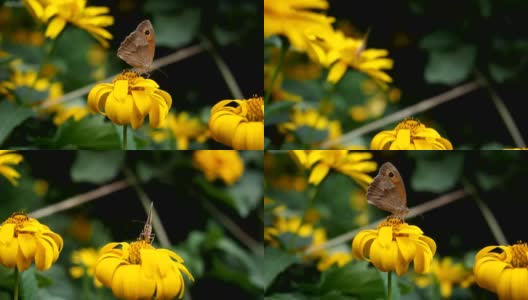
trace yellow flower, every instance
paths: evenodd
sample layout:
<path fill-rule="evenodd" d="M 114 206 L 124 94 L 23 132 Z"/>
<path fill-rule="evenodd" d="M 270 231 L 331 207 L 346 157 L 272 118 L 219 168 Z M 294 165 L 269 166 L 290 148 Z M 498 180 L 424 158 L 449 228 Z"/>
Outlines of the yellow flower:
<path fill-rule="evenodd" d="M 304 34 L 305 30 L 309 28 L 314 28 L 314 30 L 319 30 L 322 28 L 330 28 L 335 19 L 313 11 L 311 10 L 326 10 L 328 7 L 328 2 L 325 0 L 264 0 L 264 38 L 277 34 L 286 36 L 289 40 L 292 46 L 298 50 L 305 51 L 306 45 Z"/>
<path fill-rule="evenodd" d="M 281 124 L 279 128 L 280 132 L 285 133 L 292 133 L 298 129 L 304 127 L 310 127 L 316 130 L 324 131 L 323 130 L 329 131 L 325 140 L 327 139 L 331 140 L 336 139 L 341 136 L 342 132 L 341 125 L 339 121 L 330 120 L 326 117 L 322 115 L 315 109 L 308 109 L 304 110 L 294 109 L 290 117 L 292 121 Z M 295 134 L 287 135 L 287 140 L 292 140 Z M 317 142 L 310 146 L 317 146 Z"/>
<path fill-rule="evenodd" d="M 207 126 L 200 121 L 200 119 L 191 117 L 187 112 L 181 112 L 177 114 L 172 112 L 169 112 L 168 116 L 159 128 L 165 130 L 157 130 L 150 133 L 154 141 L 158 142 L 168 139 L 172 136 L 176 139 L 176 145 L 178 150 L 185 150 L 189 149 L 189 140 L 195 139 L 201 143 L 205 142 L 209 134 Z"/>
<path fill-rule="evenodd" d="M 317 265 L 317 269 L 321 272 L 322 272 L 328 269 L 333 265 L 336 264 L 340 267 L 344 266 L 345 265 L 350 262 L 353 258 L 351 253 L 350 252 L 342 251 L 336 251 L 334 252 L 325 254 L 322 257 L 319 261 Z"/>
<path fill-rule="evenodd" d="M 271 89 L 271 94 L 273 99 L 279 101 L 284 100 L 286 101 L 299 102 L 303 101 L 302 97 L 288 92 L 282 89 L 282 82 L 284 78 L 284 74 L 282 72 L 277 75 Z M 269 87 L 271 83 L 272 76 L 276 67 L 275 65 L 264 64 L 264 86 Z"/>
<path fill-rule="evenodd" d="M 68 234 L 72 235 L 76 240 L 83 242 L 87 242 L 91 239 L 93 234 L 94 228 L 93 224 L 85 217 L 81 215 L 76 215 L 72 220 L 68 227 Z"/>
<path fill-rule="evenodd" d="M 49 187 L 49 184 L 46 180 L 42 179 L 36 179 L 33 185 L 33 190 L 35 194 L 42 197 L 46 195 L 48 191 Z"/>
<path fill-rule="evenodd" d="M 17 43 L 20 44 L 26 44 L 38 47 L 41 47 L 45 40 L 45 37 L 42 32 L 38 31 L 30 31 L 26 29 L 18 28 L 20 29 L 16 29 L 13 33 L 11 33 L 9 37 L 11 42 Z"/>
<path fill-rule="evenodd" d="M 369 160 L 372 158 L 372 153 L 366 152 L 350 152 L 347 150 L 291 150 L 289 153 L 298 164 L 306 169 L 313 168 L 309 178 L 308 182 L 312 184 L 317 185 L 324 179 L 331 169 L 344 174 L 350 177 L 366 190 L 367 186 L 372 182 L 373 178 L 365 173 L 377 170 L 377 163 Z"/>
<path fill-rule="evenodd" d="M 74 265 L 69 270 L 72 277 L 77 279 L 80 278 L 86 274 L 94 279 L 94 285 L 101 288 L 102 284 L 98 279 L 94 277 L 95 265 L 99 258 L 99 254 L 97 250 L 93 248 L 84 248 L 79 250 L 73 251 L 71 255 L 71 260 Z"/>
<path fill-rule="evenodd" d="M 473 283 L 474 279 L 472 272 L 468 270 L 460 263 L 453 263 L 452 258 L 450 257 L 443 257 L 440 262 L 436 257 L 433 261 L 431 267 L 431 273 L 416 278 L 415 281 L 419 287 L 424 287 L 428 285 L 433 281 L 428 279 L 436 278 L 440 285 L 440 290 L 442 298 L 450 298 L 452 294 L 453 285 L 458 284 L 463 288 L 467 288 Z"/>
<path fill-rule="evenodd" d="M 326 242 L 326 232 L 324 228 L 315 228 L 313 224 L 303 222 L 299 216 L 293 215 L 285 217 L 281 214 L 285 209 L 278 209 L 275 213 L 277 214 L 272 227 L 266 227 L 264 230 L 264 240 L 274 247 L 278 247 L 279 243 L 278 239 L 281 234 L 293 234 L 303 238 L 310 239 L 307 244 L 295 249 L 297 251 L 302 251 L 307 248 L 316 246 Z M 325 253 L 324 249 L 311 253 L 310 257 L 314 258 L 321 257 Z M 293 245 L 286 245 L 291 247 Z M 285 239 L 288 240 L 289 236 Z M 295 240 L 293 237 L 292 242 Z"/>
<path fill-rule="evenodd" d="M 22 71 L 20 68 L 21 62 L 17 61 L 9 65 L 13 70 L 9 80 L 7 81 L 0 82 L 0 95 L 6 95 L 7 99 L 12 100 L 16 99 L 14 91 L 18 88 L 29 88 L 41 93 L 48 92 L 48 99 L 55 99 L 63 95 L 62 84 L 59 82 L 52 82 L 47 78 L 42 77 L 37 79 L 37 72 L 33 70 Z M 37 102 L 43 102 L 47 99 L 20 99 L 23 100 L 40 100 Z"/>
<path fill-rule="evenodd" d="M 129 244 L 125 242 L 112 242 L 102 247 L 99 258 L 95 266 L 95 274 L 97 279 L 101 281 L 104 286 L 111 288 L 114 295 L 119 298 L 130 299 L 171 299 L 175 297 L 182 298 L 184 293 L 185 284 L 182 272 L 193 282 L 194 278 L 185 266 L 182 258 L 172 251 L 163 248 L 157 249 L 152 246 L 148 241 L 143 240 L 139 240 Z"/>
<path fill-rule="evenodd" d="M 44 0 L 24 0 L 24 3 L 34 17 L 46 23 L 49 22 L 44 36 L 54 39 L 62 32 L 68 22 L 87 31 L 105 47 L 109 47 L 108 40 L 113 38 L 112 34 L 102 27 L 111 26 L 114 22 L 113 16 L 105 15 L 109 12 L 109 8 L 104 6 L 92 6 L 86 7 L 87 0 L 62 0 L 58 1 Z"/>
<path fill-rule="evenodd" d="M 23 156 L 14 152 L 13 150 L 0 150 L 0 174 L 10 181 L 15 186 L 19 183 L 16 181 L 20 178 L 20 174 L 14 169 L 9 165 L 17 165 L 23 160 Z"/>
<path fill-rule="evenodd" d="M 237 150 L 264 150 L 264 104 L 263 97 L 256 97 L 248 100 L 223 100 L 214 105 L 211 111 L 211 115 L 209 121 L 209 128 L 213 139 L 225 145 Z"/>
<path fill-rule="evenodd" d="M 17 267 L 19 271 L 25 271 L 31 264 L 34 260 L 37 269 L 41 271 L 49 269 L 54 262 L 56 262 L 63 247 L 63 240 L 61 236 L 51 231 L 49 227 L 22 213 L 15 213 L 0 225 L 0 264 L 8 268 Z"/>
<path fill-rule="evenodd" d="M 372 78 L 380 83 L 392 82 L 391 77 L 382 70 L 392 69 L 393 65 L 393 60 L 386 57 L 388 55 L 388 51 L 384 49 L 365 49 L 366 40 L 347 37 L 340 31 L 336 31 L 332 30 L 320 30 L 311 32 L 306 35 L 308 41 L 309 49 L 308 53 L 312 59 L 318 62 L 325 67 L 331 67 L 326 80 L 335 84 L 342 78 L 349 67 L 354 68 L 369 75 Z"/>
<path fill-rule="evenodd" d="M 131 71 L 124 71 L 114 79 L 112 83 L 105 83 L 99 84 L 92 88 L 88 95 L 88 106 L 91 112 L 105 115 L 116 124 L 121 125 L 131 125 L 135 130 L 143 124 L 145 116 L 149 115 L 149 123 L 150 127 L 155 128 L 159 127 L 165 119 L 172 104 L 172 97 L 166 92 L 159 89 L 159 85 L 154 81 L 150 79 L 145 79 L 135 72 Z"/>
<path fill-rule="evenodd" d="M 436 244 L 434 240 L 424 235 L 422 230 L 418 227 L 413 225 L 409 225 L 399 218 L 389 217 L 386 221 L 380 224 L 376 230 L 364 230 L 358 233 L 355 237 L 352 244 L 353 258 L 369 260 L 375 267 L 382 271 L 387 272 L 395 271 L 399 275 L 406 273 L 411 262 L 413 260 L 415 272 L 421 274 L 429 271 L 433 257 L 436 251 Z"/>
<path fill-rule="evenodd" d="M 394 130 L 382 131 L 375 135 L 371 142 L 370 150 L 453 150 L 453 146 L 449 140 L 442 138 L 438 132 L 432 128 L 428 128 L 418 120 L 412 119 L 406 119 L 397 125 Z"/>
<path fill-rule="evenodd" d="M 72 106 L 56 105 L 55 108 L 56 110 L 56 114 L 53 119 L 53 123 L 58 126 L 62 124 L 68 120 L 69 118 L 73 118 L 76 121 L 78 121 L 85 117 L 89 112 L 88 108 L 84 106 Z"/>
<path fill-rule="evenodd" d="M 473 272 L 476 282 L 479 286 L 497 294 L 500 299 L 519 300 L 528 298 L 528 244 L 520 242 L 512 246 L 488 246 L 483 248 L 476 254 Z"/>
<path fill-rule="evenodd" d="M 227 185 L 231 185 L 237 181 L 243 175 L 244 169 L 244 163 L 237 150 L 195 150 L 193 156 L 193 162 L 195 166 L 203 172 L 208 181 L 213 181 L 217 179 L 223 180 Z"/>

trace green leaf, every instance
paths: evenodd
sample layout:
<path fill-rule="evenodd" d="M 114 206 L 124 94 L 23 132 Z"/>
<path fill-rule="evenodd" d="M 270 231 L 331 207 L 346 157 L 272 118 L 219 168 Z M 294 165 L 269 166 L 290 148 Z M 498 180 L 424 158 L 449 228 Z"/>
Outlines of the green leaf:
<path fill-rule="evenodd" d="M 296 293 L 295 294 L 291 293 L 286 294 L 282 293 L 280 294 L 274 294 L 268 297 L 265 297 L 264 300 L 303 300 L 307 299 L 304 295 Z"/>
<path fill-rule="evenodd" d="M 36 276 L 35 267 L 33 266 L 23 272 L 19 274 L 21 280 L 20 284 L 21 290 L 21 295 L 23 300 L 33 300 L 38 299 L 38 284 Z"/>
<path fill-rule="evenodd" d="M 52 142 L 51 148 L 60 149 L 68 148 L 71 149 L 97 149 L 101 150 L 108 149 L 121 149 L 119 138 L 113 127 L 112 123 L 104 121 L 104 117 L 98 115 L 96 116 L 86 117 L 77 122 L 72 119 L 70 119 L 61 126 L 60 126 L 55 135 Z"/>
<path fill-rule="evenodd" d="M 416 169 L 411 179 L 411 186 L 416 191 L 425 191 L 439 193 L 447 191 L 454 187 L 462 174 L 464 158 L 461 153 L 452 153 L 454 154 L 444 156 L 434 160 L 426 158 L 418 159 Z"/>
<path fill-rule="evenodd" d="M 505 180 L 505 177 L 501 174 L 489 174 L 479 171 L 477 171 L 476 176 L 477 181 L 479 185 L 484 191 L 488 191 L 496 187 L 501 185 Z"/>
<path fill-rule="evenodd" d="M 6 101 L 2 101 L 0 104 L 0 145 L 2 145 L 13 129 L 30 117 L 34 115 L 33 111 L 29 109 L 15 105 L 10 102 Z"/>
<path fill-rule="evenodd" d="M 265 126 L 267 126 L 285 122 L 289 121 L 291 110 L 296 103 L 289 101 L 278 101 L 280 102 L 275 102 L 269 105 L 265 106 Z"/>
<path fill-rule="evenodd" d="M 497 82 L 503 82 L 515 76 L 519 71 L 519 69 L 511 66 L 506 66 L 499 64 L 491 62 L 488 65 L 489 71 L 492 78 Z"/>
<path fill-rule="evenodd" d="M 199 27 L 200 17 L 200 11 L 196 8 L 192 8 L 184 11 L 178 15 L 165 16 L 161 15 L 155 15 L 154 22 L 156 30 L 156 44 L 173 48 L 175 48 L 183 46 L 189 43 L 197 35 Z"/>
<path fill-rule="evenodd" d="M 244 172 L 244 174 L 239 181 L 232 185 L 225 190 L 230 194 L 233 201 L 234 206 L 237 210 L 240 216 L 245 217 L 259 204 L 261 203 L 263 195 L 263 178 L 262 173 L 250 170 Z"/>
<path fill-rule="evenodd" d="M 115 178 L 120 170 L 124 160 L 124 151 L 78 151 L 76 159 L 73 164 L 71 170 L 71 177 L 74 182 L 87 182 L 96 184 L 100 184 Z"/>
<path fill-rule="evenodd" d="M 449 51 L 434 51 L 430 53 L 429 60 L 425 68 L 425 78 L 427 82 L 432 83 L 448 84 L 449 85 L 455 84 L 467 79 L 474 66 L 476 58 L 476 46 L 466 45 Z"/>
<path fill-rule="evenodd" d="M 305 145 L 309 145 L 315 143 L 323 141 L 328 138 L 329 133 L 328 130 L 320 130 L 307 126 L 302 126 L 297 128 L 296 133 L 301 143 Z"/>
<path fill-rule="evenodd" d="M 265 254 L 263 271 L 264 283 L 264 289 L 267 290 L 276 277 L 287 268 L 298 261 L 297 257 L 281 251 L 275 248 L 269 247 L 265 247 Z"/>
<path fill-rule="evenodd" d="M 145 182 L 144 183 L 149 181 L 157 175 L 157 173 L 158 169 L 154 166 L 145 162 L 141 161 L 140 160 L 137 164 L 136 169 L 136 173 L 141 182 Z"/>
<path fill-rule="evenodd" d="M 349 263 L 342 267 L 333 267 L 324 272 L 321 277 L 318 288 L 319 293 L 324 294 L 334 291 L 339 291 L 346 295 L 355 296 L 361 299 L 370 299 L 385 298 L 385 290 L 383 280 L 379 271 L 373 268 L 368 268 L 368 264 L 362 262 L 360 263 Z"/>
<path fill-rule="evenodd" d="M 439 30 L 428 34 L 421 40 L 419 44 L 420 48 L 428 50 L 432 52 L 442 50 L 446 50 L 455 46 L 461 41 L 454 33 L 444 30 Z"/>

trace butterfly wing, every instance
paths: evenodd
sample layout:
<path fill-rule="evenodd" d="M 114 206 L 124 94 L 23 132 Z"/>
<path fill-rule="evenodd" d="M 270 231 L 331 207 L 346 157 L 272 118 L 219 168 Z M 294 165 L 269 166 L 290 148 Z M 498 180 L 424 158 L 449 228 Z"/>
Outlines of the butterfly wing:
<path fill-rule="evenodd" d="M 379 171 L 378 175 L 374 178 L 372 183 L 370 184 L 366 194 L 367 202 L 381 209 L 397 215 L 407 211 L 407 204 L 405 187 L 402 179 L 397 169 L 390 163 L 388 162 L 383 164 Z"/>
<path fill-rule="evenodd" d="M 117 55 L 119 57 L 132 66 L 139 69 L 142 72 L 146 72 L 150 71 L 151 65 L 154 57 L 155 45 L 155 35 L 153 27 L 149 20 L 145 20 L 139 24 L 135 31 L 128 35 L 118 48 Z"/>

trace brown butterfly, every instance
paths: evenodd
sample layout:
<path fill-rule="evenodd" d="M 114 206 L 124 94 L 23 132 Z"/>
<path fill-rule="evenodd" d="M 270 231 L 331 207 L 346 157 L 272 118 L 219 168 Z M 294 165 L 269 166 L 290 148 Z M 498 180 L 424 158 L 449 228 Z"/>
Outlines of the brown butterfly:
<path fill-rule="evenodd" d="M 150 243 L 152 243 L 152 242 L 154 238 L 154 234 L 152 234 L 152 216 L 153 206 L 153 202 L 151 202 L 151 203 L 147 219 L 145 223 L 143 231 L 140 234 L 138 240 L 144 240 Z"/>
<path fill-rule="evenodd" d="M 147 74 L 151 71 L 155 50 L 155 33 L 152 25 L 149 20 L 143 20 L 133 32 L 128 35 L 120 45 L 117 52 L 117 56 L 138 70 L 141 74 L 145 73 Z"/>
<path fill-rule="evenodd" d="M 367 202 L 383 210 L 390 212 L 393 216 L 401 218 L 405 217 L 409 211 L 407 207 L 406 190 L 402 179 L 399 172 L 393 164 L 389 162 L 385 162 L 380 168 L 379 171 L 368 188 L 366 196 Z"/>

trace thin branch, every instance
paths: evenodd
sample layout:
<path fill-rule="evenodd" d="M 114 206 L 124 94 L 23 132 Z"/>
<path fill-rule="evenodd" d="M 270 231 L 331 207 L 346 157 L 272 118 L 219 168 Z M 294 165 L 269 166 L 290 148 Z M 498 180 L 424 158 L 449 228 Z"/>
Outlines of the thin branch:
<path fill-rule="evenodd" d="M 195 45 L 182 49 L 178 50 L 164 57 L 154 60 L 152 66 L 154 70 L 159 68 L 182 60 L 189 57 L 197 54 L 205 50 L 203 48 L 201 45 Z M 95 85 L 103 83 L 111 82 L 119 73 L 108 77 L 102 80 L 67 93 L 60 97 L 55 99 L 49 99 L 43 103 L 39 108 L 44 109 L 54 105 L 72 100 L 87 94 Z"/>
<path fill-rule="evenodd" d="M 96 189 L 86 193 L 80 194 L 62 201 L 45 207 L 34 211 L 28 214 L 30 216 L 34 218 L 40 218 L 48 216 L 58 212 L 72 208 L 78 206 L 82 204 L 102 197 L 112 193 L 123 189 L 129 186 L 129 183 L 125 180 L 121 180 L 100 187 Z"/>
<path fill-rule="evenodd" d="M 486 78 L 479 72 L 477 72 L 477 78 L 479 79 L 483 86 L 485 86 L 498 112 L 506 126 L 513 140 L 517 147 L 521 148 L 527 146 L 510 112 L 502 99 L 496 92 L 492 87 Z"/>
<path fill-rule="evenodd" d="M 452 202 L 460 199 L 468 195 L 468 191 L 461 189 L 456 191 L 446 194 L 422 204 L 416 206 L 411 209 L 410 210 L 406 218 L 411 218 L 422 214 L 433 209 L 444 206 Z M 315 246 L 310 247 L 304 251 L 306 255 L 307 255 L 325 248 L 330 248 L 335 246 L 349 241 L 353 239 L 357 233 L 363 230 L 368 229 L 376 228 L 379 224 L 386 220 L 386 218 L 384 218 L 372 223 L 338 236 L 322 244 Z"/>
<path fill-rule="evenodd" d="M 216 64 L 232 95 L 236 99 L 244 99 L 243 93 L 242 93 L 240 88 L 236 80 L 229 67 L 224 60 L 220 55 L 210 40 L 205 37 L 202 37 L 202 44 L 205 49 L 207 49 L 212 56 Z"/>
<path fill-rule="evenodd" d="M 263 247 L 240 228 L 237 224 L 211 204 L 206 201 L 202 201 L 205 209 L 219 222 L 239 240 L 247 246 L 254 253 L 258 255 L 263 255 L 264 251 Z"/>
<path fill-rule="evenodd" d="M 320 146 L 324 149 L 335 145 L 348 143 L 353 141 L 353 139 L 364 134 L 380 129 L 392 123 L 403 120 L 405 118 L 412 116 L 416 114 L 430 109 L 441 104 L 454 99 L 475 90 L 482 85 L 476 80 L 471 82 L 470 82 L 454 88 L 448 91 L 430 98 L 421 101 L 413 105 L 408 107 L 358 128 L 351 131 L 334 140 L 327 141 Z"/>
<path fill-rule="evenodd" d="M 154 205 L 152 212 L 152 225 L 155 231 L 156 237 L 159 241 L 161 246 L 165 248 L 170 248 L 171 244 L 166 231 L 162 223 L 160 218 Z M 137 180 L 136 176 L 128 169 L 124 170 L 128 181 L 134 188 L 144 208 L 146 213 L 148 214 L 152 200 L 150 198 L 145 192 Z"/>

